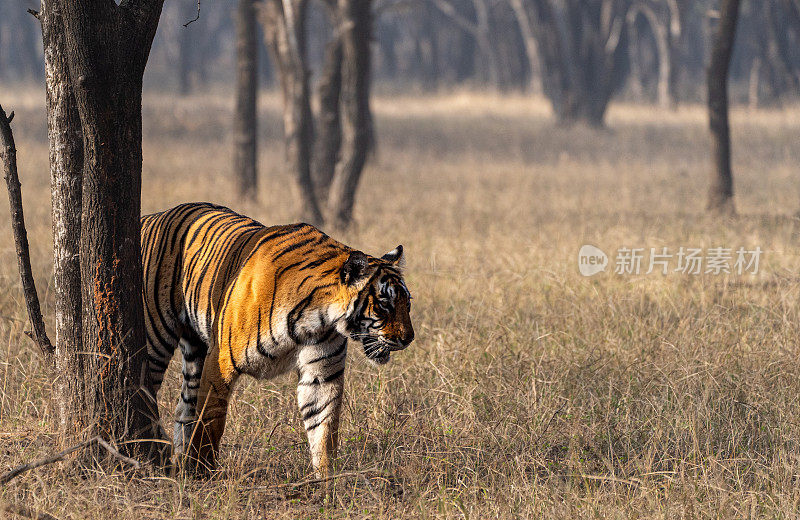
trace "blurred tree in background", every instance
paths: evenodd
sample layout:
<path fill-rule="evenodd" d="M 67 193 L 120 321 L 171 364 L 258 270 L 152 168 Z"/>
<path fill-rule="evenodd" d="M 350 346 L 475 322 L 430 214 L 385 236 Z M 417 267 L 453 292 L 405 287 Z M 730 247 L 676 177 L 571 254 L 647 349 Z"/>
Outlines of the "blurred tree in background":
<path fill-rule="evenodd" d="M 307 221 L 344 227 L 350 223 L 357 185 L 373 139 L 369 99 L 371 88 L 391 93 L 414 93 L 462 88 L 543 95 L 550 103 L 557 121 L 603 126 L 608 103 L 615 98 L 669 106 L 706 100 L 706 71 L 719 12 L 720 0 L 251 0 L 223 0 L 198 12 L 197 0 L 174 0 L 166 5 L 153 46 L 144 88 L 176 90 L 183 94 L 214 87 L 229 88 L 238 79 L 234 166 L 243 196 L 253 199 L 256 191 L 256 86 L 278 87 L 283 94 L 286 167 L 294 175 L 301 193 L 300 210 Z M 800 94 L 800 0 L 742 0 L 729 69 L 730 100 L 751 105 L 780 105 Z M 37 6 L 34 0 L 0 0 L 0 83 L 43 81 L 43 54 L 36 21 L 24 11 Z"/>
<path fill-rule="evenodd" d="M 401 92 L 463 87 L 504 91 L 528 91 L 548 94 L 560 112 L 559 93 L 565 84 L 580 92 L 583 79 L 572 76 L 580 68 L 593 81 L 599 107 L 608 93 L 627 99 L 661 103 L 702 102 L 705 94 L 705 66 L 709 57 L 713 21 L 718 16 L 719 0 L 375 0 L 373 4 L 372 78 L 379 89 Z M 189 92 L 208 85 L 232 85 L 235 67 L 235 16 L 238 3 L 233 0 L 223 0 L 201 11 L 199 19 L 184 28 L 184 24 L 196 17 L 197 5 L 194 0 L 176 0 L 166 4 L 147 72 L 146 86 Z M 772 105 L 798 95 L 800 84 L 800 0 L 748 0 L 742 2 L 738 33 L 731 64 L 732 98 L 739 102 Z M 0 0 L 0 81 L 42 81 L 42 51 L 37 22 L 24 10 L 39 7 L 35 0 Z M 306 51 L 309 70 L 321 71 L 326 46 L 333 32 L 328 3 L 319 0 L 307 3 Z M 272 85 L 275 79 L 264 43 L 259 39 L 261 85 Z M 309 77 L 312 90 L 320 75 Z"/>

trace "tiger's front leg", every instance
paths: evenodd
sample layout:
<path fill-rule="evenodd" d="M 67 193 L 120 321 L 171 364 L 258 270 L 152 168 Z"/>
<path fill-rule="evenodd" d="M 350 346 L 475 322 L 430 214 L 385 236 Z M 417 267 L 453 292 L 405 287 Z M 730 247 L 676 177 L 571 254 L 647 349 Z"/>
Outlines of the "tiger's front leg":
<path fill-rule="evenodd" d="M 312 464 L 318 478 L 327 478 L 333 475 L 338 439 L 338 430 L 343 394 L 347 339 L 340 336 L 336 340 L 325 344 L 305 347 L 299 358 L 298 404 L 300 413 L 309 441 Z M 325 486 L 327 496 L 330 488 L 330 479 Z"/>

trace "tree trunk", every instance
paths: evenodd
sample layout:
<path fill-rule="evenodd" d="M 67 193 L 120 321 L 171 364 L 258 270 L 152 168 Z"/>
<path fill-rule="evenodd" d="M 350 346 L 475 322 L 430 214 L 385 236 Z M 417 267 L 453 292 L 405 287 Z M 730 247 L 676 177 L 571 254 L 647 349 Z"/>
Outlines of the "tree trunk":
<path fill-rule="evenodd" d="M 750 69 L 748 87 L 748 105 L 751 110 L 757 109 L 759 105 L 759 91 L 760 75 L 761 61 L 759 56 L 755 56 L 752 61 Z"/>
<path fill-rule="evenodd" d="M 637 45 L 632 45 L 629 51 L 629 83 L 632 96 L 635 100 L 640 102 L 645 99 L 645 91 L 643 79 L 641 52 L 641 35 L 636 24 L 636 16 L 628 16 L 628 30 L 632 41 L 637 42 Z"/>
<path fill-rule="evenodd" d="M 558 22 L 549 0 L 535 0 L 528 4 L 533 12 L 529 16 L 530 25 L 538 41 L 537 49 L 540 54 L 540 60 L 542 72 L 542 85 L 544 93 L 550 100 L 556 117 L 561 121 L 569 120 L 573 104 L 567 67 L 566 51 L 562 42 L 558 29 Z"/>
<path fill-rule="evenodd" d="M 492 38 L 491 29 L 489 23 L 489 8 L 484 0 L 472 0 L 476 15 L 475 32 L 476 40 L 483 56 L 482 60 L 485 64 L 486 70 L 486 75 L 489 83 L 492 87 L 497 88 L 501 86 L 499 68 L 492 43 Z"/>
<path fill-rule="evenodd" d="M 650 6 L 642 2 L 638 2 L 628 13 L 628 26 L 632 28 L 636 20 L 637 15 L 641 14 L 647 22 L 651 29 L 656 43 L 656 48 L 658 55 L 658 66 L 657 99 L 659 105 L 664 108 L 668 108 L 672 105 L 670 83 L 672 75 L 671 68 L 670 45 L 668 29 L 664 22 L 662 22 Z"/>
<path fill-rule="evenodd" d="M 628 7 L 628 0 L 567 0 L 561 4 L 564 20 L 560 20 L 553 0 L 532 0 L 527 4 L 531 12 L 528 16 L 529 22 L 538 43 L 544 77 L 543 85 L 558 120 L 564 123 L 583 122 L 593 126 L 601 126 L 611 96 L 624 78 L 620 63 L 624 46 L 620 45 L 624 36 L 624 22 Z"/>
<path fill-rule="evenodd" d="M 342 105 L 342 143 L 341 158 L 337 166 L 328 196 L 328 204 L 333 226 L 341 228 L 347 227 L 353 219 L 353 209 L 356 191 L 372 140 L 372 122 L 369 101 L 370 69 L 371 13 L 371 0 L 339 0 L 340 10 L 343 22 L 346 26 L 342 33 L 343 56 L 341 101 Z"/>
<path fill-rule="evenodd" d="M 781 76 L 784 87 L 796 93 L 800 88 L 800 74 L 792 64 L 792 52 L 791 43 L 786 41 L 787 28 L 784 19 L 786 15 L 778 12 L 778 6 L 774 0 L 765 7 L 765 22 L 767 34 L 767 41 L 768 57 L 772 65 Z"/>
<path fill-rule="evenodd" d="M 310 105 L 307 63 L 305 49 L 305 27 L 306 0 L 266 0 L 261 11 L 266 42 L 280 71 L 280 79 L 284 100 L 283 123 L 288 168 L 294 173 L 301 198 L 301 211 L 304 218 L 316 225 L 320 225 L 324 220 L 319 206 L 311 173 L 311 158 L 313 138 L 313 118 Z"/>
<path fill-rule="evenodd" d="M 709 121 L 712 138 L 712 153 L 714 160 L 714 167 L 711 173 L 707 209 L 714 212 L 729 214 L 735 213 L 733 198 L 733 184 L 730 160 L 730 140 L 728 110 L 728 94 L 727 90 L 729 66 L 734 42 L 740 2 L 739 0 L 722 0 L 719 23 L 714 35 L 711 56 L 707 76 Z"/>
<path fill-rule="evenodd" d="M 543 78 L 539 56 L 538 44 L 530 21 L 528 13 L 522 0 L 508 0 L 513 10 L 516 21 L 523 39 L 524 47 L 529 67 L 530 80 L 529 81 L 529 89 L 533 92 L 539 90 L 544 91 Z M 536 81 L 540 82 L 537 89 Z"/>
<path fill-rule="evenodd" d="M 142 291 L 142 271 L 140 253 L 140 200 L 142 153 L 141 98 L 143 73 L 164 0 L 128 0 L 120 4 L 82 0 L 58 0 L 63 20 L 67 63 L 83 132 L 84 163 L 80 247 L 82 291 L 83 363 L 73 367 L 75 376 L 86 384 L 85 408 L 71 412 L 88 426 L 84 434 L 134 442 L 121 445 L 126 454 L 151 458 L 163 455 L 163 444 L 151 441 L 159 436 L 158 411 L 147 370 L 141 297 Z"/>
<path fill-rule="evenodd" d="M 234 167 L 239 183 L 239 193 L 242 198 L 255 200 L 257 196 L 257 51 L 255 10 L 252 0 L 239 0 L 236 16 L 237 56 L 237 82 L 234 133 L 235 144 L 234 159 Z"/>
<path fill-rule="evenodd" d="M 55 327 L 56 369 L 58 374 L 84 373 L 84 356 L 79 354 L 82 350 L 82 304 L 79 248 L 81 232 L 83 145 L 81 126 L 68 69 L 62 22 L 57 1 L 43 1 L 40 15 L 45 56 L 45 69 L 52 207 L 53 235 L 53 285 L 55 300 Z M 57 381 L 57 398 L 62 440 L 69 445 L 86 425 L 73 419 L 73 411 L 85 409 L 85 391 L 83 378 L 59 377 Z"/>
<path fill-rule="evenodd" d="M 339 104 L 341 91 L 342 73 L 342 45 L 341 38 L 337 35 L 327 45 L 324 64 L 318 87 L 319 106 L 318 131 L 314 156 L 314 179 L 319 198 L 324 201 L 329 191 L 339 157 L 342 135 Z M 338 18 L 334 14 L 333 18 L 335 25 Z"/>

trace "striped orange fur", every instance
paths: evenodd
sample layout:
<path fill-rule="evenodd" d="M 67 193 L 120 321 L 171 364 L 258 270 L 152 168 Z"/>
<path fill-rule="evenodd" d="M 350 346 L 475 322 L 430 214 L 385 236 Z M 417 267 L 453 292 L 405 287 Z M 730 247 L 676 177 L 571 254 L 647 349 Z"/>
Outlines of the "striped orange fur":
<path fill-rule="evenodd" d="M 411 298 L 402 277 L 402 246 L 380 258 L 369 256 L 334 240 L 309 224 L 268 227 L 223 207 L 207 203 L 189 203 L 142 218 L 142 255 L 144 271 L 144 302 L 150 376 L 157 392 L 175 348 L 181 346 L 183 385 L 175 417 L 174 454 L 178 462 L 200 471 L 214 466 L 225 424 L 230 391 L 241 373 L 264 380 L 295 369 L 298 375 L 298 408 L 309 438 L 312 463 L 319 475 L 328 475 L 335 455 L 348 338 L 362 343 L 367 358 L 377 363 L 387 362 L 392 351 L 404 349 L 415 337 L 409 315 Z"/>

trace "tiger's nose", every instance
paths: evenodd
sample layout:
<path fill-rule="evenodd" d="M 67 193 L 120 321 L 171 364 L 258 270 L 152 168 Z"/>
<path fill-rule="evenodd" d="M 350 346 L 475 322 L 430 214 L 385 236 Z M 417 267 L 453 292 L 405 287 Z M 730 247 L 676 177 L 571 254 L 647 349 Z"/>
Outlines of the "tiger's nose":
<path fill-rule="evenodd" d="M 398 342 L 400 346 L 395 348 L 391 350 L 403 350 L 413 341 L 414 337 L 414 333 L 413 329 L 409 329 L 404 335 Z"/>

